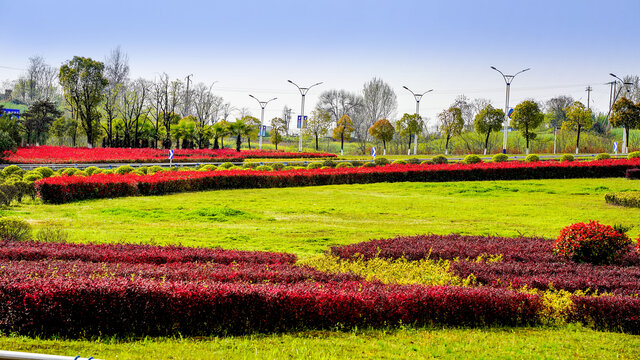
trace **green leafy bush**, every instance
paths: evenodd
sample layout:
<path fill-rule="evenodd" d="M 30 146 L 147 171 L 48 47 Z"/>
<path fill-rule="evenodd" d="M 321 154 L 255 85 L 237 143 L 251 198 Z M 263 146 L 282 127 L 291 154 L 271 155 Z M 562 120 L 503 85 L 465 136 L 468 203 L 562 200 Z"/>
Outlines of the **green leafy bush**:
<path fill-rule="evenodd" d="M 149 167 L 147 170 L 147 174 L 154 174 L 158 172 L 162 172 L 163 170 L 163 168 L 157 165 L 156 165 Z"/>
<path fill-rule="evenodd" d="M 0 239 L 7 240 L 17 241 L 21 241 L 28 240 L 31 235 L 31 226 L 25 221 L 20 219 L 6 218 L 0 218 Z"/>
<path fill-rule="evenodd" d="M 538 155 L 536 154 L 530 154 L 526 156 L 525 161 L 526 162 L 536 162 L 540 161 L 540 159 Z"/>
<path fill-rule="evenodd" d="M 131 166 L 127 165 L 124 165 L 119 167 L 115 170 L 116 175 L 117 174 L 121 174 L 119 175 L 126 174 L 127 174 L 134 171 L 135 169 Z"/>
<path fill-rule="evenodd" d="M 41 174 L 43 178 L 47 178 L 52 176 L 54 175 L 54 171 L 48 167 L 39 167 L 33 170 Z"/>
<path fill-rule="evenodd" d="M 376 164 L 372 162 L 368 162 L 363 165 L 361 166 L 365 168 L 376 167 Z"/>
<path fill-rule="evenodd" d="M 322 166 L 325 167 L 329 167 L 334 168 L 336 166 L 336 162 L 335 162 L 332 160 L 325 160 L 322 162 Z"/>
<path fill-rule="evenodd" d="M 588 223 L 579 223 L 573 224 L 564 228 L 556 240 L 554 248 L 554 253 L 580 263 L 584 262 L 596 265 L 604 265 L 613 263 L 620 256 L 630 250 L 631 240 L 625 233 L 620 233 L 610 226 L 601 224 L 595 220 Z"/>
<path fill-rule="evenodd" d="M 354 167 L 360 167 L 364 165 L 364 164 L 368 162 L 366 161 L 358 160 L 354 160 L 350 162 Z"/>
<path fill-rule="evenodd" d="M 498 163 L 505 162 L 508 160 L 508 156 L 507 155 L 502 153 L 499 153 L 492 156 L 492 162 Z"/>
<path fill-rule="evenodd" d="M 218 167 L 212 164 L 208 164 L 203 166 L 198 170 L 203 171 L 215 171 L 217 168 Z"/>
<path fill-rule="evenodd" d="M 0 191 L 4 195 L 1 200 L 0 198 L 2 204 L 8 206 L 13 200 L 17 200 L 18 198 L 19 189 L 14 185 L 10 184 L 0 184 Z"/>
<path fill-rule="evenodd" d="M 448 162 L 448 160 L 446 156 L 442 155 L 436 155 L 430 160 L 435 164 L 447 164 Z"/>
<path fill-rule="evenodd" d="M 407 163 L 406 161 L 400 160 L 396 160 L 392 162 L 392 164 L 401 165 L 406 165 Z"/>
<path fill-rule="evenodd" d="M 634 151 L 636 152 L 632 152 L 628 154 L 628 158 L 631 159 L 640 158 L 640 151 Z"/>
<path fill-rule="evenodd" d="M 77 172 L 81 170 L 74 168 L 67 168 L 59 170 L 60 174 L 64 176 L 72 176 Z"/>
<path fill-rule="evenodd" d="M 351 168 L 354 166 L 351 163 L 347 162 L 341 162 L 336 165 L 336 168 Z"/>
<path fill-rule="evenodd" d="M 260 164 L 256 162 L 248 162 L 243 164 L 242 167 L 246 169 L 256 169 Z"/>
<path fill-rule="evenodd" d="M 390 163 L 389 160 L 383 157 L 376 157 L 373 162 L 377 166 L 382 166 L 387 165 Z"/>
<path fill-rule="evenodd" d="M 574 156 L 571 154 L 563 154 L 560 159 L 560 161 L 567 161 L 569 162 L 574 161 Z"/>
<path fill-rule="evenodd" d="M 94 166 L 92 166 L 85 168 L 84 171 L 86 174 L 90 176 L 93 175 L 96 170 L 99 170 L 99 168 Z"/>
<path fill-rule="evenodd" d="M 27 173 L 23 176 L 23 180 L 29 183 L 29 182 L 32 183 L 43 178 L 41 174 L 38 172 L 34 172 L 36 171 Z"/>
<path fill-rule="evenodd" d="M 226 162 L 221 164 L 218 166 L 218 169 L 228 169 L 234 166 L 234 164 L 230 162 Z"/>
<path fill-rule="evenodd" d="M 261 165 L 256 168 L 257 171 L 271 171 L 274 169 L 270 166 L 266 165 Z"/>
<path fill-rule="evenodd" d="M 80 170 L 76 172 L 72 175 L 75 176 L 87 176 L 89 175 L 85 172 L 81 170 Z"/>
<path fill-rule="evenodd" d="M 411 164 L 420 164 L 420 160 L 416 158 L 411 158 L 406 160 L 406 163 Z"/>
<path fill-rule="evenodd" d="M 136 169 L 136 170 L 138 173 L 147 174 L 149 167 L 147 166 L 143 166 Z M 86 172 L 86 169 L 85 170 Z"/>
<path fill-rule="evenodd" d="M 283 169 L 284 167 L 285 166 L 281 163 L 275 163 L 271 164 L 271 166 L 273 169 L 274 170 L 279 171 Z"/>
<path fill-rule="evenodd" d="M 55 227 L 48 226 L 37 231 L 34 237 L 39 241 L 53 243 L 66 243 L 68 238 L 68 233 L 63 229 Z"/>
<path fill-rule="evenodd" d="M 23 170 L 19 167 L 16 165 L 9 165 L 2 170 L 3 175 L 6 177 L 13 175 L 22 176 L 23 172 Z"/>
<path fill-rule="evenodd" d="M 595 160 L 604 160 L 609 159 L 612 157 L 607 153 L 601 153 L 597 155 L 596 154 Z"/>
<path fill-rule="evenodd" d="M 422 165 L 433 165 L 434 163 L 430 160 L 425 160 L 420 163 Z"/>
<path fill-rule="evenodd" d="M 635 207 L 640 208 L 640 191 L 636 191 L 632 192 L 610 193 L 605 195 L 605 201 L 610 204 L 621 206 L 630 207 Z"/>
<path fill-rule="evenodd" d="M 481 160 L 480 156 L 473 154 L 469 154 L 464 158 L 463 163 L 468 164 L 482 163 L 482 158 Z"/>
<path fill-rule="evenodd" d="M 307 169 L 318 169 L 323 167 L 323 163 L 313 162 L 307 165 Z"/>

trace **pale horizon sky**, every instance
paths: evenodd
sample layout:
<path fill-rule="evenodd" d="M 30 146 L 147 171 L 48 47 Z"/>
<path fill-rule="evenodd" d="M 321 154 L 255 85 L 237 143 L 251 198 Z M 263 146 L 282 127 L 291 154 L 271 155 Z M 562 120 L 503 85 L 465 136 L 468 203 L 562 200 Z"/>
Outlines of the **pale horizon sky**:
<path fill-rule="evenodd" d="M 128 55 L 132 78 L 143 77 L 152 79 L 164 71 L 172 78 L 182 78 L 193 73 L 192 81 L 210 84 L 215 80 L 214 91 L 237 108 L 247 107 L 255 117 L 260 115 L 260 107 L 247 95 L 252 94 L 261 99 L 279 98 L 266 107 L 265 121 L 279 115 L 286 104 L 297 114 L 300 110 L 300 94 L 287 78 L 304 87 L 319 81 L 325 82 L 309 92 L 305 106 L 306 114 L 312 110 L 320 93 L 334 88 L 360 93 L 364 83 L 374 77 L 382 78 L 395 90 L 398 100 L 397 118 L 415 111 L 415 101 L 403 84 L 417 92 L 435 89 L 421 100 L 420 113 L 434 124 L 437 114 L 450 105 L 458 95 L 490 99 L 495 107 L 504 108 L 505 85 L 501 76 L 489 67 L 494 66 L 508 74 L 530 67 L 530 71 L 519 75 L 512 83 L 510 108 L 529 97 L 541 102 L 558 95 L 569 95 L 586 103 L 586 86 L 592 85 L 591 107 L 600 111 L 608 110 L 610 72 L 619 76 L 640 74 L 640 50 L 636 38 L 640 31 L 640 0 L 528 1 L 411 1 L 407 0 L 385 1 L 256 1 L 113 1 L 109 2 L 73 1 L 0 1 L 4 19 L 12 19 L 0 34 L 0 82 L 16 79 L 27 65 L 29 56 L 41 55 L 49 65 L 57 66 L 77 55 L 103 61 L 110 51 L 119 46 Z"/>

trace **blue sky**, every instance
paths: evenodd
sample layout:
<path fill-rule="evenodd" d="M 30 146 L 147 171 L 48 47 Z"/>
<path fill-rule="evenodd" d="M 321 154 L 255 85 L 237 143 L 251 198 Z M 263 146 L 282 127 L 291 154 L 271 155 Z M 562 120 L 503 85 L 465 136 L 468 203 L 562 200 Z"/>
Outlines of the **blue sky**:
<path fill-rule="evenodd" d="M 383 79 L 394 88 L 398 97 L 398 115 L 414 111 L 415 103 L 403 84 L 417 91 L 436 89 L 421 102 L 421 114 L 432 119 L 460 94 L 491 99 L 496 107 L 504 107 L 504 81 L 490 66 L 495 66 L 508 74 L 531 66 L 531 71 L 518 76 L 512 85 L 511 106 L 527 98 L 543 100 L 563 93 L 586 101 L 585 86 L 593 85 L 592 106 L 603 111 L 608 107 L 610 71 L 619 75 L 640 74 L 640 47 L 636 44 L 640 30 L 640 0 L 582 1 L 407 1 L 200 1 L 30 1 L 0 0 L 3 18 L 21 18 L 0 33 L 0 82 L 17 77 L 31 55 L 42 55 L 48 63 L 57 66 L 76 55 L 102 59 L 117 45 L 128 54 L 132 77 L 152 78 L 165 71 L 173 78 L 183 78 L 192 73 L 195 82 L 215 83 L 216 92 L 237 107 L 248 107 L 254 115 L 259 115 L 259 106 L 247 95 L 251 93 L 261 98 L 279 97 L 267 107 L 266 118 L 278 115 L 285 104 L 299 112 L 300 98 L 296 89 L 285 81 L 290 79 L 302 85 L 323 81 L 323 85 L 310 91 L 306 108 L 311 109 L 320 91 L 336 88 L 360 92 L 364 83 L 375 76 Z"/>

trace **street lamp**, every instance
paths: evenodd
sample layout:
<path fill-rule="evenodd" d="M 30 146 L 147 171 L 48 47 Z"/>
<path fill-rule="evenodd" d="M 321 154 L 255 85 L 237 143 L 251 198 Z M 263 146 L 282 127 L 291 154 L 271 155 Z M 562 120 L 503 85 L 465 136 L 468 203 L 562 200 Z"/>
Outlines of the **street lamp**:
<path fill-rule="evenodd" d="M 506 75 L 499 70 L 495 67 L 491 65 L 491 69 L 495 70 L 500 73 L 503 77 L 505 81 L 506 85 L 506 92 L 505 115 L 504 129 L 503 148 L 503 154 L 506 154 L 507 142 L 507 130 L 509 115 L 508 116 L 509 109 L 509 105 L 510 87 L 511 83 L 516 76 L 521 73 L 530 70 L 530 68 L 525 69 L 520 71 L 513 75 Z"/>
<path fill-rule="evenodd" d="M 614 83 L 614 91 L 613 89 L 614 95 L 613 102 L 614 104 L 617 100 L 618 95 L 622 92 L 622 86 L 623 84 L 627 91 L 627 96 L 630 91 L 629 86 L 634 84 L 630 82 L 625 82 L 619 77 L 612 73 L 608 74 L 616 79 L 617 79 Z M 626 126 L 624 126 L 623 135 L 623 140 L 622 153 L 628 153 L 627 142 Z M 616 83 L 617 85 L 617 81 L 620 81 L 621 85 L 620 89 L 616 94 L 615 87 Z"/>
<path fill-rule="evenodd" d="M 305 97 L 308 91 L 313 87 L 322 84 L 322 82 L 319 82 L 312 85 L 308 87 L 301 87 L 297 85 L 297 84 L 290 80 L 286 80 L 290 83 L 296 86 L 300 92 L 302 98 L 301 103 L 301 120 L 299 138 L 299 152 L 302 152 L 302 130 L 304 127 L 304 111 Z"/>
<path fill-rule="evenodd" d="M 253 95 L 249 94 L 250 97 L 256 100 L 259 104 L 261 108 L 261 115 L 259 133 L 259 147 L 260 151 L 262 149 L 263 131 L 264 114 L 264 110 L 267 104 L 272 101 L 277 99 L 278 98 L 273 98 L 267 101 L 261 101 Z"/>
<path fill-rule="evenodd" d="M 410 92 L 411 92 L 415 99 L 416 103 L 416 110 L 415 114 L 419 116 L 419 106 L 421 98 L 427 93 L 428 93 L 434 90 L 432 89 L 431 89 L 420 94 L 421 93 L 416 93 L 411 90 L 406 86 L 402 87 Z M 417 153 L 417 141 L 418 135 L 416 132 L 414 147 L 414 155 L 418 154 Z"/>

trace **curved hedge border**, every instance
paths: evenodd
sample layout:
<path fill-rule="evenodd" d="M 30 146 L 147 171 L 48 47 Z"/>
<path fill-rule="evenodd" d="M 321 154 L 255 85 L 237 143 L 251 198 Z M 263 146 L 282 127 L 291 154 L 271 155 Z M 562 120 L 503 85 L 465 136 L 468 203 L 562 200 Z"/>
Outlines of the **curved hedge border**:
<path fill-rule="evenodd" d="M 558 178 L 587 178 L 620 177 L 625 176 L 626 170 L 640 167 L 640 159 L 581 162 L 492 163 L 439 165 L 390 165 L 379 167 L 313 169 L 305 170 L 265 171 L 246 170 L 165 172 L 142 176 L 134 174 L 118 175 L 113 174 L 105 175 L 100 174 L 86 177 L 54 177 L 40 180 L 35 183 L 37 194 L 45 203 L 62 203 L 80 200 L 139 195 L 159 195 L 178 192 L 246 188 L 262 188 L 331 185 L 336 184 L 361 184 L 383 182 L 406 182 L 497 180 L 549 179 Z"/>
<path fill-rule="evenodd" d="M 605 201 L 610 204 L 629 207 L 635 207 L 640 208 L 640 192 L 622 192 L 620 193 L 610 193 L 605 195 Z"/>

